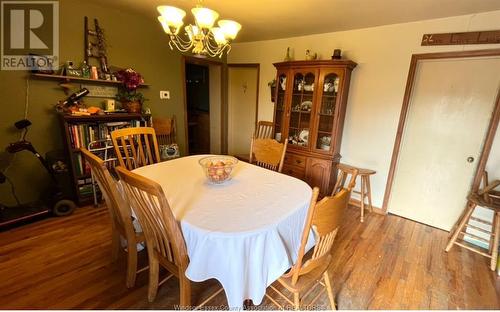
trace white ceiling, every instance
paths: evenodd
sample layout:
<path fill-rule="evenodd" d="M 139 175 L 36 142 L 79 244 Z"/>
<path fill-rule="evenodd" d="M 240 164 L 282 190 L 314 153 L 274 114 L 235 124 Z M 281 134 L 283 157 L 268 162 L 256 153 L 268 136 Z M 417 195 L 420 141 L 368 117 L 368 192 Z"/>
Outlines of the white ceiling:
<path fill-rule="evenodd" d="M 217 11 L 222 18 L 235 20 L 242 24 L 242 29 L 236 41 L 240 42 L 272 39 L 370 27 L 384 25 L 430 19 L 469 14 L 488 11 L 500 10 L 500 0 L 204 0 L 202 5 Z M 191 20 L 190 9 L 195 6 L 198 1 L 194 0 L 91 0 L 98 3 L 142 14 L 152 18 L 159 16 L 155 8 L 159 5 L 172 5 L 184 9 L 187 13 L 187 21 Z"/>

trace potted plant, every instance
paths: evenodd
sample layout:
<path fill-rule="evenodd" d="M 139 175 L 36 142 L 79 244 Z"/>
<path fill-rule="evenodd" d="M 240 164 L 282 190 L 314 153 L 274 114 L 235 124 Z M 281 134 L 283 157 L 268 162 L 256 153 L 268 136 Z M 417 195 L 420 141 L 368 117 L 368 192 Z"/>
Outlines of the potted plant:
<path fill-rule="evenodd" d="M 146 99 L 143 94 L 136 91 L 140 84 L 144 83 L 142 76 L 137 72 L 131 68 L 127 69 L 121 70 L 115 73 L 118 80 L 122 82 L 122 84 L 119 88 L 118 92 L 116 96 L 117 100 L 121 102 L 123 107 L 127 112 L 132 113 L 142 113 L 142 104 Z"/>
<path fill-rule="evenodd" d="M 275 100 L 276 85 L 277 85 L 276 79 L 271 80 L 273 81 L 268 82 L 268 86 L 270 87 L 271 91 L 271 100 L 274 104 Z"/>

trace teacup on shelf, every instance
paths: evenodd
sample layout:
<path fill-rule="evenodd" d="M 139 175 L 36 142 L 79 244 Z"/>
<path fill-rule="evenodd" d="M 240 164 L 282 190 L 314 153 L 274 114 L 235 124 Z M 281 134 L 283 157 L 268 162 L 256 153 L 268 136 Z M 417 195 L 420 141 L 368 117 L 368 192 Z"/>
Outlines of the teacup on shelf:
<path fill-rule="evenodd" d="M 310 84 L 312 85 L 304 85 L 303 87 L 305 91 L 313 91 L 314 89 L 314 84 Z"/>

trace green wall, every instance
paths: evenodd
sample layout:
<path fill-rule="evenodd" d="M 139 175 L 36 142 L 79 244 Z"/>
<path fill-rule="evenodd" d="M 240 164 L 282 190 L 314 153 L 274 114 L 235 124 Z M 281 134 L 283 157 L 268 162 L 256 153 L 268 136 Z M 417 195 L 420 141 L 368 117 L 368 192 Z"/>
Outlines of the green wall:
<path fill-rule="evenodd" d="M 177 136 L 182 153 L 185 147 L 184 118 L 181 72 L 181 54 L 170 50 L 167 37 L 157 20 L 80 0 L 62 0 L 60 4 L 60 61 L 72 60 L 77 65 L 83 60 L 83 17 L 88 16 L 93 29 L 93 18 L 97 18 L 104 31 L 108 45 L 108 56 L 109 64 L 120 67 L 132 67 L 142 74 L 150 87 L 142 90 L 149 101 L 144 105 L 151 108 L 154 116 L 165 116 L 176 115 L 178 128 Z M 27 79 L 30 75 L 24 71 L 0 71 L 0 151 L 10 142 L 19 139 L 19 134 L 13 126 L 14 122 L 24 118 L 26 95 L 29 99 L 29 107 L 27 117 L 33 124 L 28 137 L 43 156 L 47 151 L 62 148 L 61 133 L 53 107 L 57 101 L 65 98 L 65 94 L 55 81 L 29 79 L 29 91 L 27 91 Z M 14 159 L 2 152 L 0 156 L 0 170 L 3 170 L 10 159 L 12 164 L 6 174 L 14 183 L 21 201 L 35 200 L 48 178 L 35 158 L 27 152 L 19 153 Z M 14 204 L 8 184 L 0 185 L 0 203 Z M 170 90 L 171 100 L 159 100 L 159 90 Z M 79 84 L 74 84 L 74 90 L 79 89 Z M 87 104 L 97 101 L 88 99 Z"/>

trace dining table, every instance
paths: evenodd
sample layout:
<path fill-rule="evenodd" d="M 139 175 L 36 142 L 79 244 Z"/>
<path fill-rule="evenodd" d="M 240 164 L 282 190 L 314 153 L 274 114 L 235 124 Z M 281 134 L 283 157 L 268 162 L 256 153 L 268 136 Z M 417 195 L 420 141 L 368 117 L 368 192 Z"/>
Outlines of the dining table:
<path fill-rule="evenodd" d="M 199 162 L 200 159 L 212 155 L 196 155 L 183 157 L 138 168 L 132 171 L 160 184 L 165 194 L 171 209 L 181 226 L 189 257 L 189 263 L 185 275 L 190 281 L 199 282 L 216 278 L 224 288 L 229 308 L 242 308 L 244 300 L 252 300 L 254 304 L 260 305 L 265 295 L 266 288 L 290 268 L 297 258 L 306 217 L 312 194 L 312 188 L 306 183 L 296 178 L 240 161 L 235 164 L 230 179 L 222 184 L 210 184 Z M 309 235 L 307 250 L 314 246 L 314 235 Z"/>

